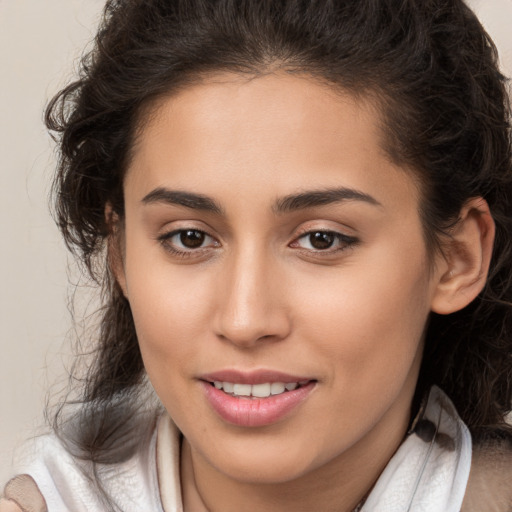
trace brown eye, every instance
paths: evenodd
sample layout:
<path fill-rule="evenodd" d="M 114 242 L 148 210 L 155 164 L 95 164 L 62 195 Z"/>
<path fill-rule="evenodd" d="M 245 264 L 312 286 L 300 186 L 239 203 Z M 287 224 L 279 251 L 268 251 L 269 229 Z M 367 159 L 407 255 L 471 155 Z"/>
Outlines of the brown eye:
<path fill-rule="evenodd" d="M 193 229 L 180 229 L 161 235 L 158 239 L 165 249 L 174 253 L 189 253 L 191 254 L 196 252 L 201 249 L 214 248 L 219 246 L 219 243 L 211 236 L 201 230 Z"/>
<path fill-rule="evenodd" d="M 180 233 L 179 237 L 181 244 L 185 247 L 189 249 L 194 249 L 198 248 L 202 246 L 206 238 L 206 233 L 196 230 L 185 230 Z"/>
<path fill-rule="evenodd" d="M 345 235 L 341 233 L 330 231 L 311 231 L 304 234 L 295 240 L 290 246 L 307 250 L 312 252 L 330 254 L 337 252 L 354 245 L 358 243 L 358 239 L 354 237 Z"/>
<path fill-rule="evenodd" d="M 320 232 L 309 233 L 309 242 L 312 247 L 317 250 L 323 250 L 331 248 L 336 240 L 336 235 L 331 232 L 324 232 L 318 231 Z"/>

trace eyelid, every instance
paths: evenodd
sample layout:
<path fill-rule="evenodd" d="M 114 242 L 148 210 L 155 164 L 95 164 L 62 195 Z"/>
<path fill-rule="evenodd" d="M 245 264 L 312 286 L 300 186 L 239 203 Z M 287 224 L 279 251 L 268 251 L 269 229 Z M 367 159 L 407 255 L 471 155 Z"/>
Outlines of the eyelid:
<path fill-rule="evenodd" d="M 213 234 L 214 230 L 209 225 L 198 219 L 182 218 L 184 219 L 178 219 L 164 223 L 157 227 L 155 227 L 154 239 L 158 241 L 167 239 L 175 235 L 184 231 L 197 231 L 205 234 L 217 240 L 219 237 Z"/>
<path fill-rule="evenodd" d="M 353 228 L 346 226 L 341 226 L 337 222 L 335 226 L 329 224 L 325 222 L 320 221 L 318 222 L 311 222 L 305 223 L 298 228 L 293 236 L 294 239 L 300 238 L 302 236 L 317 232 L 332 233 L 348 238 L 355 239 L 358 237 L 349 233 L 354 231 Z"/>
<path fill-rule="evenodd" d="M 335 248 L 319 249 L 309 249 L 298 246 L 297 249 L 305 253 L 326 256 L 335 254 L 345 250 L 358 244 L 361 241 L 355 236 L 346 234 L 337 229 L 326 227 L 325 226 L 316 228 L 312 226 L 302 228 L 297 232 L 289 246 L 295 248 L 293 244 L 297 244 L 299 240 L 315 233 L 329 233 L 334 235 L 338 240 L 341 246 L 333 247 Z"/>
<path fill-rule="evenodd" d="M 184 226 L 178 228 L 172 229 L 166 232 L 159 234 L 156 239 L 166 251 L 175 256 L 184 257 L 182 258 L 198 256 L 202 254 L 213 247 L 217 248 L 221 245 L 217 238 L 204 229 L 191 226 Z M 172 238 L 186 231 L 193 231 L 204 234 L 206 236 L 212 239 L 213 243 L 195 248 L 184 248 L 178 247 L 174 244 L 170 242 Z"/>

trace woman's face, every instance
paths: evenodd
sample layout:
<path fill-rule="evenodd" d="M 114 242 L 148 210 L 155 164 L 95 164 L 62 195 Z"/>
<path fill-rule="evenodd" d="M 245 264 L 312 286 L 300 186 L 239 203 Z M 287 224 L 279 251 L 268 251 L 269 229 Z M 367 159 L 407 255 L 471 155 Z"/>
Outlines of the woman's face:
<path fill-rule="evenodd" d="M 379 116 L 371 104 L 334 92 L 311 79 L 275 74 L 249 80 L 225 73 L 161 101 L 141 132 L 125 181 L 126 210 L 123 265 L 118 275 L 132 310 L 146 370 L 159 397 L 189 443 L 196 461 L 241 481 L 284 482 L 358 455 L 360 463 L 371 463 L 372 454 L 393 453 L 406 430 L 422 352 L 423 333 L 435 291 L 435 270 L 430 272 L 419 214 L 419 194 L 410 172 L 392 163 L 382 148 Z"/>

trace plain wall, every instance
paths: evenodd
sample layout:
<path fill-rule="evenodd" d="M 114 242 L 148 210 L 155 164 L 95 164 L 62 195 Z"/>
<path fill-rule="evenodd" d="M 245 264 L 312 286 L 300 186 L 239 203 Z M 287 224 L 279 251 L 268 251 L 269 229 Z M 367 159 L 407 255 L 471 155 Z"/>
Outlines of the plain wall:
<path fill-rule="evenodd" d="M 77 60 L 86 44 L 93 35 L 105 0 L 0 0 L 0 226 L 1 246 L 0 259 L 0 485 L 8 477 L 12 449 L 34 432 L 42 422 L 45 397 L 51 382 L 65 382 L 62 362 L 68 352 L 65 341 L 71 325 L 68 303 L 67 255 L 57 230 L 48 212 L 49 181 L 54 167 L 53 146 L 43 124 L 43 106 L 73 75 Z"/>
<path fill-rule="evenodd" d="M 49 181 L 54 167 L 52 145 L 42 123 L 43 108 L 48 99 L 68 81 L 84 46 L 92 37 L 104 0 L 0 0 L 0 111 L 2 120 L 0 124 L 0 231 L 1 237 L 0 274 L 0 485 L 9 475 L 13 448 L 41 428 L 44 402 L 51 383 L 66 383 L 63 361 L 69 352 L 66 341 L 71 322 L 67 306 L 69 292 L 67 271 L 68 259 L 62 242 L 48 212 Z M 498 45 L 505 74 L 512 76 L 512 37 L 510 30 L 512 19 L 512 0 L 472 0 L 472 4 Z"/>

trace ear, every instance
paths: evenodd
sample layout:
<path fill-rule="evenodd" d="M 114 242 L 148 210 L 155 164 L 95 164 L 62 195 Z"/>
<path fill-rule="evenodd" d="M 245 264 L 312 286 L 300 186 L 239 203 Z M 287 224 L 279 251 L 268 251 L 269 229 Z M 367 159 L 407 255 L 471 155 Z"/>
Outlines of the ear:
<path fill-rule="evenodd" d="M 453 227 L 447 239 L 442 246 L 442 252 L 436 260 L 438 276 L 431 306 L 432 311 L 439 314 L 449 314 L 462 309 L 475 299 L 485 286 L 491 259 L 495 233 L 495 225 L 487 202 L 482 198 L 475 198 L 468 201 L 461 210 L 457 224 Z"/>
<path fill-rule="evenodd" d="M 114 277 L 124 296 L 128 299 L 124 264 L 124 241 L 122 221 L 117 213 L 113 209 L 111 203 L 107 203 L 105 207 L 105 217 L 108 228 L 107 251 L 107 262 Z"/>

